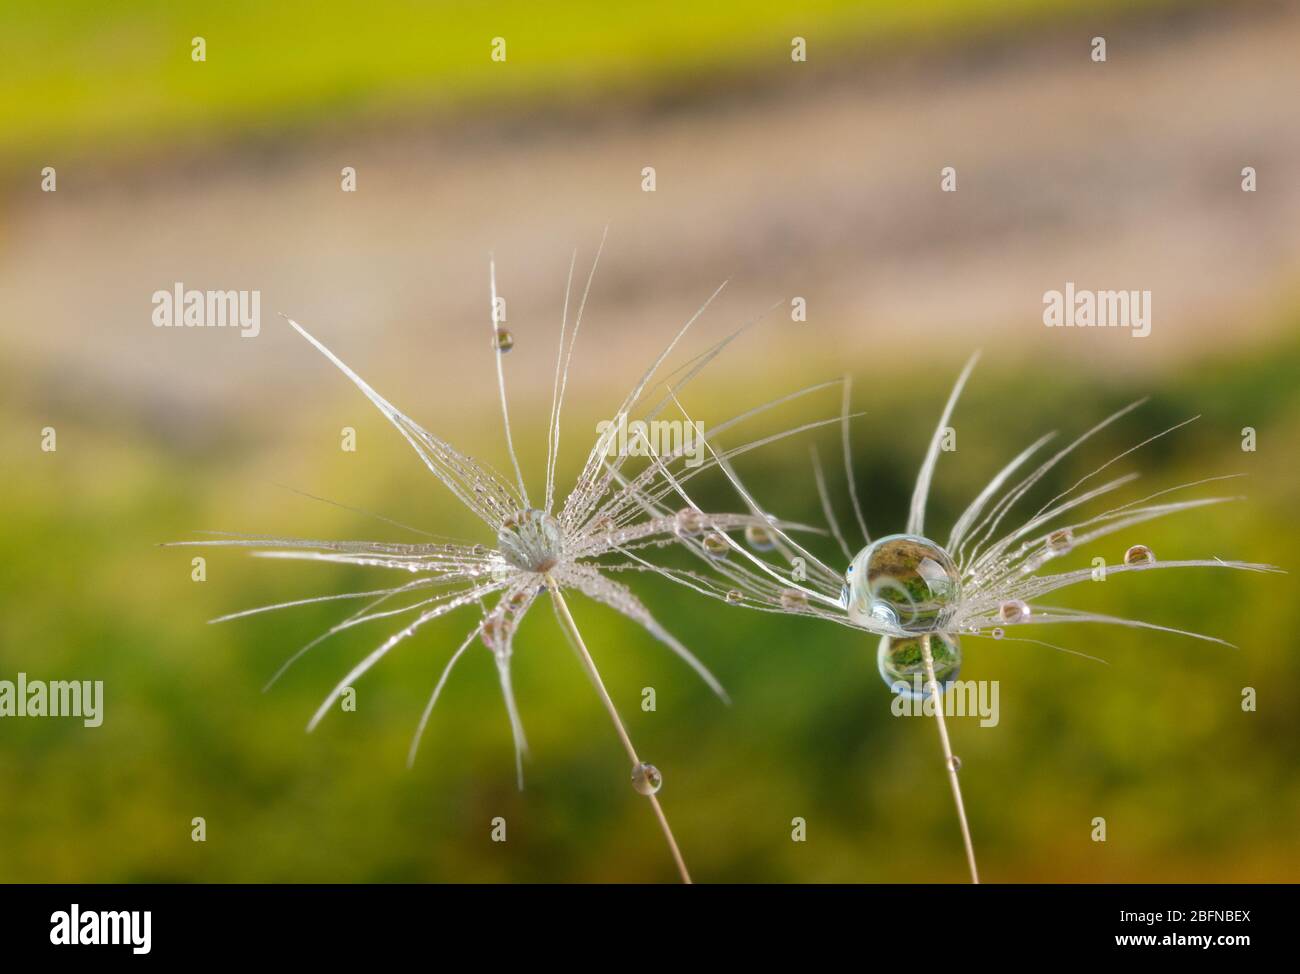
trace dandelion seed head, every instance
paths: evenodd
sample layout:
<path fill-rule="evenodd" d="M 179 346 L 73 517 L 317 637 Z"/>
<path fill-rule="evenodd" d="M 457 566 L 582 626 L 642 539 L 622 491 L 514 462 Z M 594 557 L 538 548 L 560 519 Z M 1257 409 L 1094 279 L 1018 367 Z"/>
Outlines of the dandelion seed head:
<path fill-rule="evenodd" d="M 398 619 L 403 623 L 343 677 L 313 715 L 307 727 L 314 730 L 344 690 L 427 625 L 454 612 L 477 610 L 480 619 L 449 658 L 421 717 L 407 759 L 413 762 L 421 736 L 453 669 L 471 646 L 482 644 L 492 655 L 515 745 L 515 764 L 520 787 L 527 744 L 511 678 L 514 641 L 523 617 L 548 588 L 559 611 L 564 591 L 573 591 L 614 610 L 636 623 L 682 660 L 725 701 L 726 693 L 711 671 L 655 619 L 628 586 L 614 577 L 617 572 L 652 571 L 682 580 L 708 593 L 743 602 L 746 594 L 728 583 L 737 572 L 724 569 L 721 579 L 698 572 L 671 573 L 647 560 L 640 551 L 683 548 L 709 565 L 724 560 L 734 544 L 726 535 L 769 526 L 754 513 L 706 513 L 690 503 L 678 512 L 666 503 L 674 470 L 686 479 L 715 464 L 687 463 L 686 448 L 656 456 L 647 468 L 632 473 L 624 453 L 611 457 L 609 433 L 597 436 L 567 496 L 556 496 L 562 408 L 573 351 L 588 295 L 584 292 L 571 328 L 568 321 L 572 267 L 566 290 L 549 421 L 544 502 L 533 507 L 514 445 L 502 359 L 514 345 L 513 335 L 498 325 L 495 264 L 489 264 L 493 348 L 502 421 L 513 477 L 508 479 L 434 434 L 389 402 L 328 348 L 293 320 L 288 323 L 349 379 L 403 437 L 426 467 L 491 532 L 493 543 L 408 543 L 230 536 L 187 544 L 249 547 L 262 557 L 334 563 L 410 573 L 412 580 L 376 590 L 306 599 L 229 614 L 229 618 L 332 599 L 364 599 L 361 608 L 295 652 L 270 680 L 273 684 L 300 658 L 330 636 L 357 626 Z M 668 395 L 653 402 L 646 389 L 717 291 L 678 332 L 618 408 L 612 428 L 625 428 L 634 411 L 651 420 L 669 404 Z M 682 389 L 737 335 L 737 331 L 672 374 L 673 388 Z M 654 766 L 643 765 L 644 794 L 653 795 L 662 780 Z M 376 515 L 391 526 L 431 535 Z M 744 419 L 745 414 L 717 427 L 722 430 Z"/>
<path fill-rule="evenodd" d="M 519 571 L 544 575 L 559 565 L 564 557 L 564 534 L 559 522 L 551 515 L 541 510 L 531 509 L 511 518 L 508 526 L 504 525 L 498 535 L 498 549 L 507 563 Z"/>

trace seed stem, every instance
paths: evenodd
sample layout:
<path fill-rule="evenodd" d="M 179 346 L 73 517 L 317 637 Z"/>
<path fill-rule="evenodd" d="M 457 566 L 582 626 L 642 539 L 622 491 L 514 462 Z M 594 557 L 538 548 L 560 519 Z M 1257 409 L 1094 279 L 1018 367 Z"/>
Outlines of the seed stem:
<path fill-rule="evenodd" d="M 548 574 L 547 583 L 558 617 L 570 643 L 596 689 L 613 724 L 634 770 L 641 763 L 631 740 L 571 614 L 558 584 Z M 666 816 L 656 795 L 650 793 L 647 797 L 658 820 L 682 880 L 686 884 L 693 883 Z"/>
<path fill-rule="evenodd" d="M 922 655 L 928 682 L 928 686 L 935 709 L 938 729 L 962 834 L 972 883 L 980 884 L 974 851 L 967 820 L 957 771 L 947 731 L 943 707 L 943 698 L 937 682 L 931 648 L 931 635 L 927 632 L 921 636 Z"/>

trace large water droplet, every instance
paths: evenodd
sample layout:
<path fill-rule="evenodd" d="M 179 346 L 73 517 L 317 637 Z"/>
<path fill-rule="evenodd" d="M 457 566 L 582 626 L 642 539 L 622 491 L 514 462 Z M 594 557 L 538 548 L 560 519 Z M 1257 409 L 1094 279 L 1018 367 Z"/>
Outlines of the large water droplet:
<path fill-rule="evenodd" d="M 776 547 L 776 538 L 768 528 L 758 525 L 751 524 L 746 526 L 744 534 L 748 544 L 756 551 L 770 551 Z"/>
<path fill-rule="evenodd" d="M 953 771 L 956 772 L 960 771 L 962 764 L 960 757 L 953 754 L 948 763 L 949 768 Z"/>
<path fill-rule="evenodd" d="M 1132 566 L 1139 566 L 1153 564 L 1156 560 L 1154 553 L 1149 547 L 1139 544 L 1128 548 L 1124 556 L 1124 564 Z"/>
<path fill-rule="evenodd" d="M 878 668 L 883 681 L 896 693 L 914 699 L 921 699 L 928 695 L 926 691 L 927 676 L 924 661 L 921 636 L 899 638 L 881 637 L 877 656 Z M 958 677 L 962 660 L 959 637 L 945 633 L 934 633 L 930 638 L 931 651 L 936 679 L 942 691 L 947 689 Z"/>
<path fill-rule="evenodd" d="M 662 786 L 662 775 L 656 767 L 648 763 L 642 762 L 633 768 L 631 778 L 633 787 L 639 794 L 647 796 L 656 794 Z"/>
<path fill-rule="evenodd" d="M 858 553 L 846 574 L 849 591 L 848 608 L 850 619 L 859 623 L 877 622 L 895 626 L 909 632 L 929 632 L 945 629 L 960 599 L 960 576 L 952 559 L 941 547 L 923 537 L 911 535 L 892 535 L 880 539 Z"/>
<path fill-rule="evenodd" d="M 505 329 L 497 328 L 494 335 L 493 346 L 498 352 L 503 353 L 509 352 L 514 346 L 514 341 L 512 333 Z"/>

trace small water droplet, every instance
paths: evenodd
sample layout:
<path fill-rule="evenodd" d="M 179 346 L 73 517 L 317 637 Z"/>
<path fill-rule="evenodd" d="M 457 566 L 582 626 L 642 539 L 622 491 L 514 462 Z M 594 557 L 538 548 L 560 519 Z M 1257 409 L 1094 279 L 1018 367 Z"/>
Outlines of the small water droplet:
<path fill-rule="evenodd" d="M 948 763 L 950 769 L 955 772 L 960 771 L 962 764 L 961 760 L 957 755 L 953 755 Z"/>
<path fill-rule="evenodd" d="M 471 551 L 473 555 L 480 557 L 486 556 L 488 553 L 488 548 L 484 545 L 480 544 L 476 544 L 472 547 Z"/>
<path fill-rule="evenodd" d="M 677 512 L 675 518 L 677 531 L 682 534 L 693 535 L 701 533 L 704 528 L 704 519 L 702 513 L 692 508 L 683 508 Z"/>
<path fill-rule="evenodd" d="M 768 528 L 759 525 L 751 524 L 746 526 L 744 534 L 748 544 L 756 551 L 770 551 L 776 547 L 776 541 L 774 535 Z"/>
<path fill-rule="evenodd" d="M 662 786 L 662 775 L 656 767 L 648 763 L 642 762 L 633 768 L 631 778 L 633 787 L 639 794 L 647 796 L 656 794 Z"/>
<path fill-rule="evenodd" d="M 712 533 L 705 536 L 702 543 L 708 555 L 714 558 L 722 558 L 726 557 L 730 550 L 730 546 L 727 541 L 721 534 L 716 533 Z"/>
<path fill-rule="evenodd" d="M 1004 635 L 1004 630 L 999 627 L 992 629 L 990 634 L 993 639 L 1002 639 Z"/>
<path fill-rule="evenodd" d="M 737 604 L 743 601 L 744 597 L 743 592 L 734 589 L 727 592 L 725 598 L 728 603 Z"/>
<path fill-rule="evenodd" d="M 596 518 L 592 523 L 592 527 L 595 532 L 603 534 L 607 534 L 612 532 L 614 528 L 614 520 L 606 514 Z"/>
<path fill-rule="evenodd" d="M 1055 553 L 1063 553 L 1067 551 L 1072 547 L 1074 538 L 1072 531 L 1068 528 L 1064 528 L 1052 532 L 1048 537 L 1047 542 L 1048 549 Z"/>
<path fill-rule="evenodd" d="M 785 589 L 781 592 L 780 599 L 781 606 L 784 610 L 791 611 L 798 611 L 806 608 L 808 604 L 807 596 L 801 591 L 794 589 Z"/>
<path fill-rule="evenodd" d="M 1003 601 L 999 607 L 999 615 L 1003 622 L 1016 623 L 1028 618 L 1031 614 L 1031 609 L 1025 602 L 1018 600 Z"/>
<path fill-rule="evenodd" d="M 1124 556 L 1124 564 L 1132 566 L 1137 566 L 1153 564 L 1156 560 L 1154 553 L 1149 547 L 1139 544 L 1128 548 Z"/>
<path fill-rule="evenodd" d="M 514 341 L 512 333 L 505 329 L 497 328 L 494 336 L 493 345 L 496 350 L 502 353 L 509 352 L 514 346 Z"/>

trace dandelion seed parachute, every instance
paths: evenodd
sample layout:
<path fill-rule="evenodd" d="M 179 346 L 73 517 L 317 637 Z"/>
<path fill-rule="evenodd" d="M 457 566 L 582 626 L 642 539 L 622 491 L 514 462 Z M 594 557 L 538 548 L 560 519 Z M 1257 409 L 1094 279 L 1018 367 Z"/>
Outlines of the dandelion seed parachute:
<path fill-rule="evenodd" d="M 753 554 L 733 565 L 732 586 L 745 592 L 745 608 L 816 616 L 881 635 L 903 640 L 918 632 L 962 633 L 1003 638 L 1008 626 L 1089 622 L 1165 631 L 1218 642 L 1223 640 L 1145 621 L 1066 610 L 1051 610 L 1034 602 L 1053 592 L 1094 578 L 1094 568 L 1042 573 L 1049 562 L 1101 538 L 1165 516 L 1240 499 L 1234 496 L 1155 500 L 1238 475 L 1211 477 L 1169 487 L 1092 515 L 1061 523 L 1074 511 L 1135 481 L 1137 473 L 1125 474 L 1093 487 L 1088 483 L 1123 458 L 1192 421 L 1186 420 L 1144 439 L 1077 480 L 1014 528 L 998 530 L 1017 504 L 1060 463 L 1085 442 L 1143 405 L 1141 399 L 1110 414 L 1015 482 L 1014 477 L 1056 434 L 1046 433 L 1015 456 L 991 479 L 956 520 L 945 545 L 930 539 L 925 532 L 926 503 L 945 429 L 978 357 L 967 362 L 949 396 L 923 462 L 911 500 L 906 533 L 870 540 L 857 498 L 851 461 L 846 464 L 850 495 L 866 544 L 854 556 L 831 506 L 826 476 L 815 450 L 812 455 L 814 483 L 829 531 L 850 563 L 842 577 L 785 535 L 779 558 L 761 561 Z M 1217 558 L 1158 560 L 1146 545 L 1133 545 L 1119 562 L 1104 569 L 1107 577 L 1138 570 L 1211 568 L 1261 572 L 1279 572 L 1271 565 Z M 794 600 L 772 585 L 797 555 L 819 568 L 794 590 L 803 598 Z M 720 464 L 735 490 L 756 516 L 775 521 L 775 514 L 760 506 L 729 464 Z M 683 499 L 690 500 L 680 478 L 665 469 L 662 479 Z M 847 448 L 848 396 L 842 404 L 842 434 Z M 717 430 L 705 438 L 706 447 L 718 457 Z M 727 602 L 726 591 L 707 592 Z"/>
<path fill-rule="evenodd" d="M 998 535 L 999 526 L 1020 500 L 1058 464 L 1084 442 L 1142 405 L 1141 400 L 1112 413 L 1011 486 L 1012 478 L 1055 434 L 1046 434 L 1016 455 L 979 493 L 958 518 L 944 547 L 925 535 L 926 504 L 945 430 L 978 356 L 966 363 L 947 401 L 915 482 L 905 533 L 871 540 L 856 489 L 849 442 L 849 383 L 844 381 L 841 432 L 849 497 L 866 546 L 854 555 L 832 510 L 824 472 L 815 450 L 812 455 L 814 480 L 828 528 L 849 563 L 843 578 L 777 529 L 778 553 L 788 569 L 796 556 L 815 567 L 803 585 L 775 590 L 772 581 L 784 578 L 775 565 L 751 553 L 730 567 L 732 588 L 722 595 L 708 586 L 667 573 L 677 581 L 745 608 L 818 617 L 880 635 L 876 661 L 882 679 L 896 693 L 931 697 L 973 883 L 980 881 L 957 773 L 962 764 L 951 749 L 941 703 L 943 690 L 956 677 L 962 661 L 958 632 L 1028 642 L 1095 660 L 1086 654 L 1035 639 L 1007 636 L 1006 626 L 1087 622 L 1164 631 L 1222 643 L 1219 639 L 1148 622 L 1030 604 L 1046 594 L 1094 577 L 1092 569 L 1038 574 L 1048 562 L 1097 539 L 1164 516 L 1237 499 L 1217 497 L 1149 503 L 1155 499 L 1224 478 L 1209 478 L 1172 487 L 1070 524 L 1058 523 L 1070 512 L 1131 482 L 1137 474 L 1124 475 L 1081 492 L 1080 488 L 1115 463 L 1158 438 L 1184 426 L 1188 420 L 1145 439 L 1077 480 L 1017 527 Z M 1122 564 L 1106 568 L 1103 577 L 1130 571 L 1181 568 L 1224 568 L 1258 572 L 1278 571 L 1273 566 L 1215 558 L 1159 561 L 1147 545 L 1134 545 L 1125 552 Z M 774 521 L 774 516 L 759 505 L 729 463 L 718 464 L 753 514 Z M 663 478 L 683 500 L 691 501 L 679 478 L 663 468 Z M 717 459 L 713 436 L 704 443 Z"/>
<path fill-rule="evenodd" d="M 350 669 L 311 716 L 307 730 L 316 728 L 346 689 L 429 623 L 464 608 L 476 608 L 480 618 L 446 663 L 422 713 L 407 755 L 410 764 L 453 669 L 474 644 L 491 651 L 515 746 L 516 775 L 522 788 L 526 737 L 511 678 L 515 633 L 540 592 L 549 588 L 558 619 L 600 693 L 637 772 L 638 790 L 650 799 L 684 881 L 690 879 L 656 795 L 663 778 L 656 769 L 639 761 L 564 601 L 563 591 L 574 590 L 634 621 L 686 663 L 725 702 L 727 694 L 715 676 L 653 617 L 628 586 L 610 576 L 619 572 L 647 570 L 652 564 L 637 549 L 682 545 L 706 563 L 706 571 L 667 573 L 706 592 L 745 599 L 732 582 L 743 573 L 727 562 L 738 532 L 758 551 L 784 550 L 777 539 L 796 527 L 753 514 L 707 513 L 692 504 L 682 512 L 663 503 L 675 490 L 663 477 L 671 469 L 685 482 L 741 453 L 818 426 L 812 423 L 747 442 L 696 467 L 686 467 L 683 447 L 635 473 L 626 470 L 626 455 L 608 457 L 611 436 L 638 410 L 651 420 L 745 329 L 741 327 L 669 375 L 670 393 L 648 403 L 645 392 L 690 329 L 721 291 L 721 287 L 694 313 L 641 376 L 587 456 L 572 491 L 557 505 L 555 489 L 562 411 L 574 350 L 600 254 L 598 249 L 570 330 L 568 321 L 576 252 L 567 279 L 547 432 L 547 462 L 542 507 L 533 507 L 514 445 L 502 358 L 516 344 L 513 336 L 498 325 L 495 263 L 490 261 L 491 328 L 501 412 L 513 482 L 424 428 L 378 393 L 332 351 L 290 318 L 288 323 L 354 384 L 399 432 L 434 476 L 486 526 L 494 543 L 341 541 L 225 535 L 180 544 L 248 548 L 258 557 L 334 563 L 407 572 L 415 579 L 384 588 L 297 600 L 230 613 L 215 622 L 334 599 L 368 600 L 362 607 L 296 651 L 271 678 L 268 689 L 300 658 L 331 636 L 362 624 L 406 616 L 405 623 Z M 761 404 L 714 427 L 726 431 L 775 406 L 834 385 L 826 382 Z M 795 604 L 806 595 L 765 579 L 761 591 L 782 604 Z M 385 517 L 390 525 L 424 534 Z"/>

